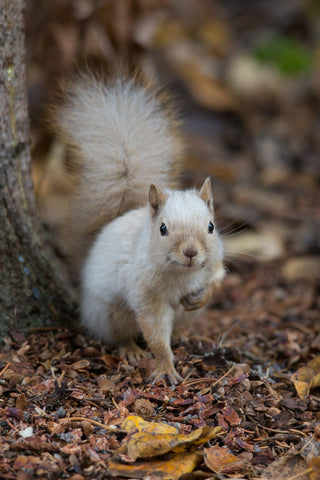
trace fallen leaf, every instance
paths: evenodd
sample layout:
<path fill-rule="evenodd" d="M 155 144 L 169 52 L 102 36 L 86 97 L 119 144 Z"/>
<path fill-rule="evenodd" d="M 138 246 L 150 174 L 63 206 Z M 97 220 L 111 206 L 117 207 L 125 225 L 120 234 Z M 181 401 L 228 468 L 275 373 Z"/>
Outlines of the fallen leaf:
<path fill-rule="evenodd" d="M 244 464 L 243 460 L 229 452 L 229 450 L 224 447 L 214 446 L 204 450 L 204 457 L 205 463 L 213 472 L 225 474 L 237 472 L 243 470 Z"/>
<path fill-rule="evenodd" d="M 232 426 L 236 426 L 240 424 L 241 422 L 241 420 L 239 416 L 235 410 L 231 407 L 230 406 L 226 406 L 223 410 L 223 415 L 226 421 Z"/>
<path fill-rule="evenodd" d="M 107 394 L 113 394 L 113 393 L 116 389 L 116 387 L 114 383 L 107 378 L 105 377 L 107 376 L 103 375 L 98 379 L 98 384 L 100 393 L 104 395 Z"/>
<path fill-rule="evenodd" d="M 309 463 L 308 464 L 308 468 L 312 470 L 311 471 L 309 474 L 309 480 L 319 480 L 320 478 L 320 457 L 316 457 L 316 458 L 311 459 Z"/>
<path fill-rule="evenodd" d="M 178 430 L 174 427 L 164 423 L 150 422 L 145 420 L 138 416 L 130 415 L 123 421 L 120 428 L 128 432 L 137 429 L 140 433 L 143 429 L 143 431 L 151 433 L 152 432 L 158 434 L 164 433 L 168 433 L 177 434 Z"/>
<path fill-rule="evenodd" d="M 90 361 L 85 359 L 83 359 L 76 362 L 69 366 L 74 370 L 79 370 L 84 369 L 90 366 Z"/>
<path fill-rule="evenodd" d="M 127 452 L 129 457 L 135 460 L 138 458 L 148 458 L 164 454 L 173 451 L 183 451 L 192 447 L 196 447 L 206 442 L 215 437 L 217 433 L 221 431 L 221 427 L 209 428 L 211 427 L 201 427 L 188 434 L 167 433 L 145 432 L 139 432 L 132 435 L 128 443 Z"/>
<path fill-rule="evenodd" d="M 112 370 L 116 370 L 120 360 L 119 357 L 113 356 L 115 355 L 106 354 L 100 357 L 100 358 L 108 368 Z"/>
<path fill-rule="evenodd" d="M 226 432 L 229 430 L 229 425 L 227 421 L 225 420 L 224 415 L 220 414 L 222 413 L 217 413 L 217 417 L 218 425 L 223 428 Z"/>
<path fill-rule="evenodd" d="M 287 480 L 292 477 L 296 478 L 300 480 L 309 480 L 306 472 L 307 468 L 306 461 L 294 450 L 288 452 L 280 458 L 271 463 L 264 471 L 261 477 L 262 480 Z"/>
<path fill-rule="evenodd" d="M 16 408 L 18 409 L 25 410 L 27 406 L 27 401 L 26 397 L 24 393 L 20 393 L 22 394 L 19 394 L 16 400 Z"/>
<path fill-rule="evenodd" d="M 310 389 L 320 386 L 320 357 L 317 357 L 312 360 L 305 366 L 299 369 L 291 376 L 291 380 L 294 384 L 299 398 L 304 399 L 309 395 Z"/>
<path fill-rule="evenodd" d="M 134 464 L 125 464 L 115 461 L 109 461 L 108 468 L 109 473 L 113 476 L 120 476 L 128 478 L 144 478 L 148 475 L 151 475 L 155 477 L 159 477 L 163 480 L 174 480 L 179 478 L 185 474 L 193 471 L 201 459 L 201 455 L 194 452 L 192 453 L 182 453 L 170 456 L 170 459 L 160 460 L 154 460 L 147 462 L 137 462 Z"/>

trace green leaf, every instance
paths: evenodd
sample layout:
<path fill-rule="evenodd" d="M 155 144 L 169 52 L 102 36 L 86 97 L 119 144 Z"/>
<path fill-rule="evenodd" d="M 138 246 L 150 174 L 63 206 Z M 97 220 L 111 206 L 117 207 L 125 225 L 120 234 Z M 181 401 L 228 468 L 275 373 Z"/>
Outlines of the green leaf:
<path fill-rule="evenodd" d="M 254 57 L 260 62 L 267 63 L 272 65 L 285 75 L 294 76 L 308 72 L 312 69 L 313 61 L 313 57 L 312 52 L 292 38 L 283 36 L 274 36 L 266 39 L 257 46 L 253 53 Z"/>

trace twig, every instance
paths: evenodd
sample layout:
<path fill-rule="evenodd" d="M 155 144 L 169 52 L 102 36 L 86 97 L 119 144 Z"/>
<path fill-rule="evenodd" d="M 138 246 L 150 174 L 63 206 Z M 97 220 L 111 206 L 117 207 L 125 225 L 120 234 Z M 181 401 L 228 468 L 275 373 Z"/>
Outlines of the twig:
<path fill-rule="evenodd" d="M 313 469 L 311 468 L 309 468 L 305 470 L 287 479 L 288 480 L 294 480 L 307 474 L 311 473 Z"/>
<path fill-rule="evenodd" d="M 18 430 L 18 428 L 12 424 L 9 420 L 10 419 L 6 419 L 6 423 L 15 431 L 17 432 Z"/>
<path fill-rule="evenodd" d="M 9 367 L 10 366 L 10 362 L 8 362 L 6 366 L 1 370 L 0 375 L 1 377 Z"/>
<path fill-rule="evenodd" d="M 299 453 L 300 455 L 306 447 L 314 440 L 314 435 L 312 435 L 312 436 L 301 449 Z"/>
<path fill-rule="evenodd" d="M 87 421 L 93 424 L 94 425 L 104 429 L 113 433 L 128 433 L 124 430 L 122 430 L 117 428 L 113 428 L 109 426 L 103 424 L 99 422 L 89 418 L 83 417 L 68 417 L 67 420 L 71 421 L 75 421 L 79 422 L 83 421 Z M 65 420 L 67 419 L 61 419 L 61 421 Z"/>
<path fill-rule="evenodd" d="M 300 431 L 296 429 L 291 429 L 288 431 L 295 433 L 296 433 L 304 437 L 305 437 L 308 435 L 304 432 Z M 307 444 L 303 447 L 304 449 Z"/>
<path fill-rule="evenodd" d="M 193 368 L 192 370 L 192 367 L 184 378 L 182 382 L 181 381 L 181 385 L 185 385 L 187 381 L 190 377 L 195 371 L 197 369 Z"/>
<path fill-rule="evenodd" d="M 285 431 L 283 430 L 274 429 L 269 427 L 264 426 L 258 423 L 256 423 L 256 426 L 261 428 L 261 429 L 269 431 L 275 433 L 283 434 L 287 434 L 291 432 L 288 430 Z"/>
<path fill-rule="evenodd" d="M 213 379 L 215 378 L 207 377 L 202 378 L 191 380 L 191 381 L 186 383 L 185 386 L 190 386 L 202 383 L 214 382 L 212 385 L 212 387 L 216 386 L 218 384 L 227 376 L 234 370 L 235 366 L 234 364 L 224 375 L 217 380 Z"/>

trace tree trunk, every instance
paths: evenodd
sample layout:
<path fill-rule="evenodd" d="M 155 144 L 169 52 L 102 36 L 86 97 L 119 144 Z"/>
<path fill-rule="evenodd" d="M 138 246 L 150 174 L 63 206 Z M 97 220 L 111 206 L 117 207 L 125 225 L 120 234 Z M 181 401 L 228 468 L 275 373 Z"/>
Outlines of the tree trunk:
<path fill-rule="evenodd" d="M 65 319 L 70 309 L 71 303 L 62 281 L 58 279 L 56 262 L 45 244 L 36 212 L 30 168 L 29 127 L 26 87 L 26 74 L 24 40 L 24 0 L 2 0 L 0 7 L 0 66 L 0 110 L 1 114 L 0 153 L 0 339 L 12 328 L 25 328 L 31 326 L 47 325 L 51 322 L 57 322 Z"/>

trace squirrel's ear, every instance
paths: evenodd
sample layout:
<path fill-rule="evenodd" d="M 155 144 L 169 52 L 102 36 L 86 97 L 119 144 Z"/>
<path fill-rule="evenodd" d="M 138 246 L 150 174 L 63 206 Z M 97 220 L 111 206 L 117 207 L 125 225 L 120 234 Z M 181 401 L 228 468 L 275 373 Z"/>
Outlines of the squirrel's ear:
<path fill-rule="evenodd" d="M 207 177 L 202 186 L 199 193 L 200 198 L 205 202 L 211 212 L 213 213 L 214 208 L 213 207 L 213 197 L 211 185 L 210 177 Z"/>
<path fill-rule="evenodd" d="M 166 194 L 163 192 L 159 186 L 152 184 L 151 183 L 149 190 L 149 203 L 153 210 L 155 216 L 156 215 L 157 215 L 161 209 L 165 202 L 167 198 Z"/>

